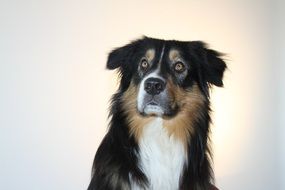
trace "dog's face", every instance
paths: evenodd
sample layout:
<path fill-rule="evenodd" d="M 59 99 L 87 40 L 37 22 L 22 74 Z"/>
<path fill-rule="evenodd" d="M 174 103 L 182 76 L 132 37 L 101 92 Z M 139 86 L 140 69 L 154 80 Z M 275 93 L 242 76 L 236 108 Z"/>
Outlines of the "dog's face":
<path fill-rule="evenodd" d="M 175 87 L 174 84 L 180 87 L 182 86 L 185 79 L 189 70 L 190 66 L 182 55 L 183 52 L 177 48 L 165 49 L 165 44 L 161 47 L 156 48 L 152 47 L 146 49 L 144 57 L 142 56 L 138 64 L 138 71 L 136 72 L 138 83 L 137 83 L 139 87 L 137 101 L 137 108 L 140 113 L 144 115 L 171 116 L 176 114 L 179 109 L 178 103 L 175 97 L 175 93 L 172 93 Z"/>
<path fill-rule="evenodd" d="M 112 69 L 119 68 L 121 76 L 121 83 L 120 87 L 121 91 L 129 91 L 127 99 L 135 105 L 137 112 L 144 116 L 173 117 L 183 110 L 183 106 L 186 104 L 185 100 L 191 96 L 197 96 L 206 99 L 208 94 L 208 86 L 212 84 L 219 86 L 223 85 L 222 79 L 223 73 L 226 67 L 224 61 L 220 58 L 220 54 L 216 51 L 207 49 L 204 43 L 200 42 L 191 42 L 167 41 L 149 38 L 145 38 L 135 41 L 123 47 L 114 50 L 110 54 L 108 59 L 107 68 Z M 135 103 L 131 100 L 135 99 Z"/>

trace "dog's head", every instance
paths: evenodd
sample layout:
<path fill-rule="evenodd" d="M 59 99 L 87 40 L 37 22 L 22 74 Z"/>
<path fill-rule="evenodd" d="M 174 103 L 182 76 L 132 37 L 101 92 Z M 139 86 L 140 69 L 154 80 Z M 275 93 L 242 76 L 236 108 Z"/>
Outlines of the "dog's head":
<path fill-rule="evenodd" d="M 164 124 L 179 125 L 183 130 L 183 125 L 188 124 L 199 117 L 200 112 L 208 101 L 208 91 L 210 85 L 223 86 L 223 74 L 226 67 L 225 63 L 221 58 L 221 54 L 216 51 L 207 48 L 204 42 L 196 41 L 185 42 L 177 41 L 168 41 L 144 37 L 144 38 L 134 41 L 127 45 L 113 50 L 109 55 L 107 65 L 107 69 L 118 69 L 121 77 L 119 93 L 123 94 L 122 99 L 124 110 L 129 115 L 129 121 L 138 128 L 144 123 L 148 121 L 146 118 L 161 117 L 168 121 Z"/>
<path fill-rule="evenodd" d="M 187 94 L 192 90 L 200 91 L 201 95 L 207 97 L 209 85 L 223 86 L 222 80 L 224 71 L 226 67 L 224 61 L 220 58 L 221 54 L 206 47 L 205 43 L 198 41 L 187 42 L 175 41 L 168 41 L 144 37 L 125 46 L 116 49 L 109 54 L 107 65 L 107 69 L 114 69 L 119 68 L 121 79 L 120 89 L 125 92 L 129 88 L 134 88 L 136 97 L 136 108 L 139 113 L 146 116 L 151 115 L 170 117 L 176 115 L 181 109 L 181 103 L 182 99 L 186 99 Z"/>

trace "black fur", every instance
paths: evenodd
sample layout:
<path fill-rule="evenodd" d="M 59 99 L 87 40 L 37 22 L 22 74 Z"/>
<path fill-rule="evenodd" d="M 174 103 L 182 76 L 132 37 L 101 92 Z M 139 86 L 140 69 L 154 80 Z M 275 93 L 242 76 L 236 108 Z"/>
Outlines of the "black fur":
<path fill-rule="evenodd" d="M 110 114 L 111 119 L 108 131 L 97 151 L 94 161 L 92 172 L 92 178 L 87 190 L 121 190 L 130 189 L 130 181 L 129 176 L 132 175 L 133 179 L 146 188 L 148 184 L 147 178 L 138 166 L 138 154 L 139 148 L 133 136 L 129 135 L 128 124 L 122 106 L 121 97 L 128 88 L 132 80 L 137 84 L 140 80 L 137 74 L 138 60 L 141 54 L 149 47 L 161 48 L 164 43 L 166 48 L 175 47 L 181 50 L 185 58 L 189 62 L 191 69 L 187 76 L 181 85 L 184 88 L 191 88 L 193 82 L 196 82 L 206 98 L 206 103 L 203 109 L 200 110 L 202 117 L 194 123 L 195 133 L 189 140 L 188 151 L 188 167 L 184 169 L 182 177 L 180 181 L 180 190 L 197 190 L 199 189 L 206 190 L 210 189 L 213 182 L 213 178 L 211 166 L 211 155 L 209 143 L 209 125 L 211 121 L 210 115 L 209 87 L 212 85 L 223 86 L 222 80 L 224 71 L 226 68 L 225 62 L 221 59 L 222 54 L 207 48 L 204 42 L 196 41 L 191 42 L 169 41 L 160 40 L 144 37 L 144 38 L 134 41 L 127 45 L 116 49 L 109 54 L 107 65 L 107 69 L 118 69 L 121 79 L 119 89 L 112 99 Z"/>

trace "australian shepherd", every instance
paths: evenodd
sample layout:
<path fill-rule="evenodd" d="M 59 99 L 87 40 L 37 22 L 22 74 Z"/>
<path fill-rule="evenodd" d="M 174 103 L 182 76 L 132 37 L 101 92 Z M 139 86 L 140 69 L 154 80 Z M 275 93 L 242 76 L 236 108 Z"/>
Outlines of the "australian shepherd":
<path fill-rule="evenodd" d="M 209 141 L 209 125 L 211 121 L 210 112 L 209 90 L 212 85 L 223 87 L 223 76 L 226 66 L 221 53 L 208 48 L 206 44 L 200 41 L 186 41 L 164 40 L 144 37 L 114 50 L 108 55 L 107 68 L 112 70 L 117 68 L 120 78 L 120 86 L 112 98 L 110 113 L 110 123 L 108 131 L 96 153 L 92 171 L 92 178 L 87 190 L 206 190 L 215 189 L 211 164 L 211 155 Z"/>

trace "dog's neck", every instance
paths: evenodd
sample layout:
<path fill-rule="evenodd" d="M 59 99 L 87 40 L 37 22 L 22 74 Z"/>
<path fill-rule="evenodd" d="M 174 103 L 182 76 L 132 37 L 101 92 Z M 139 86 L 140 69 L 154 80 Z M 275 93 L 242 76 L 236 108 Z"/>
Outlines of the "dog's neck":
<path fill-rule="evenodd" d="M 157 189 L 172 190 L 179 189 L 179 183 L 182 172 L 187 160 L 187 155 L 185 151 L 184 144 L 172 135 L 170 135 L 166 128 L 163 125 L 163 118 L 156 117 L 152 122 L 145 126 L 143 130 L 142 135 L 139 141 L 139 155 L 139 164 L 142 170 L 148 179 L 149 185 L 149 189 L 155 190 Z M 132 189 L 140 189 L 134 187 Z"/>

